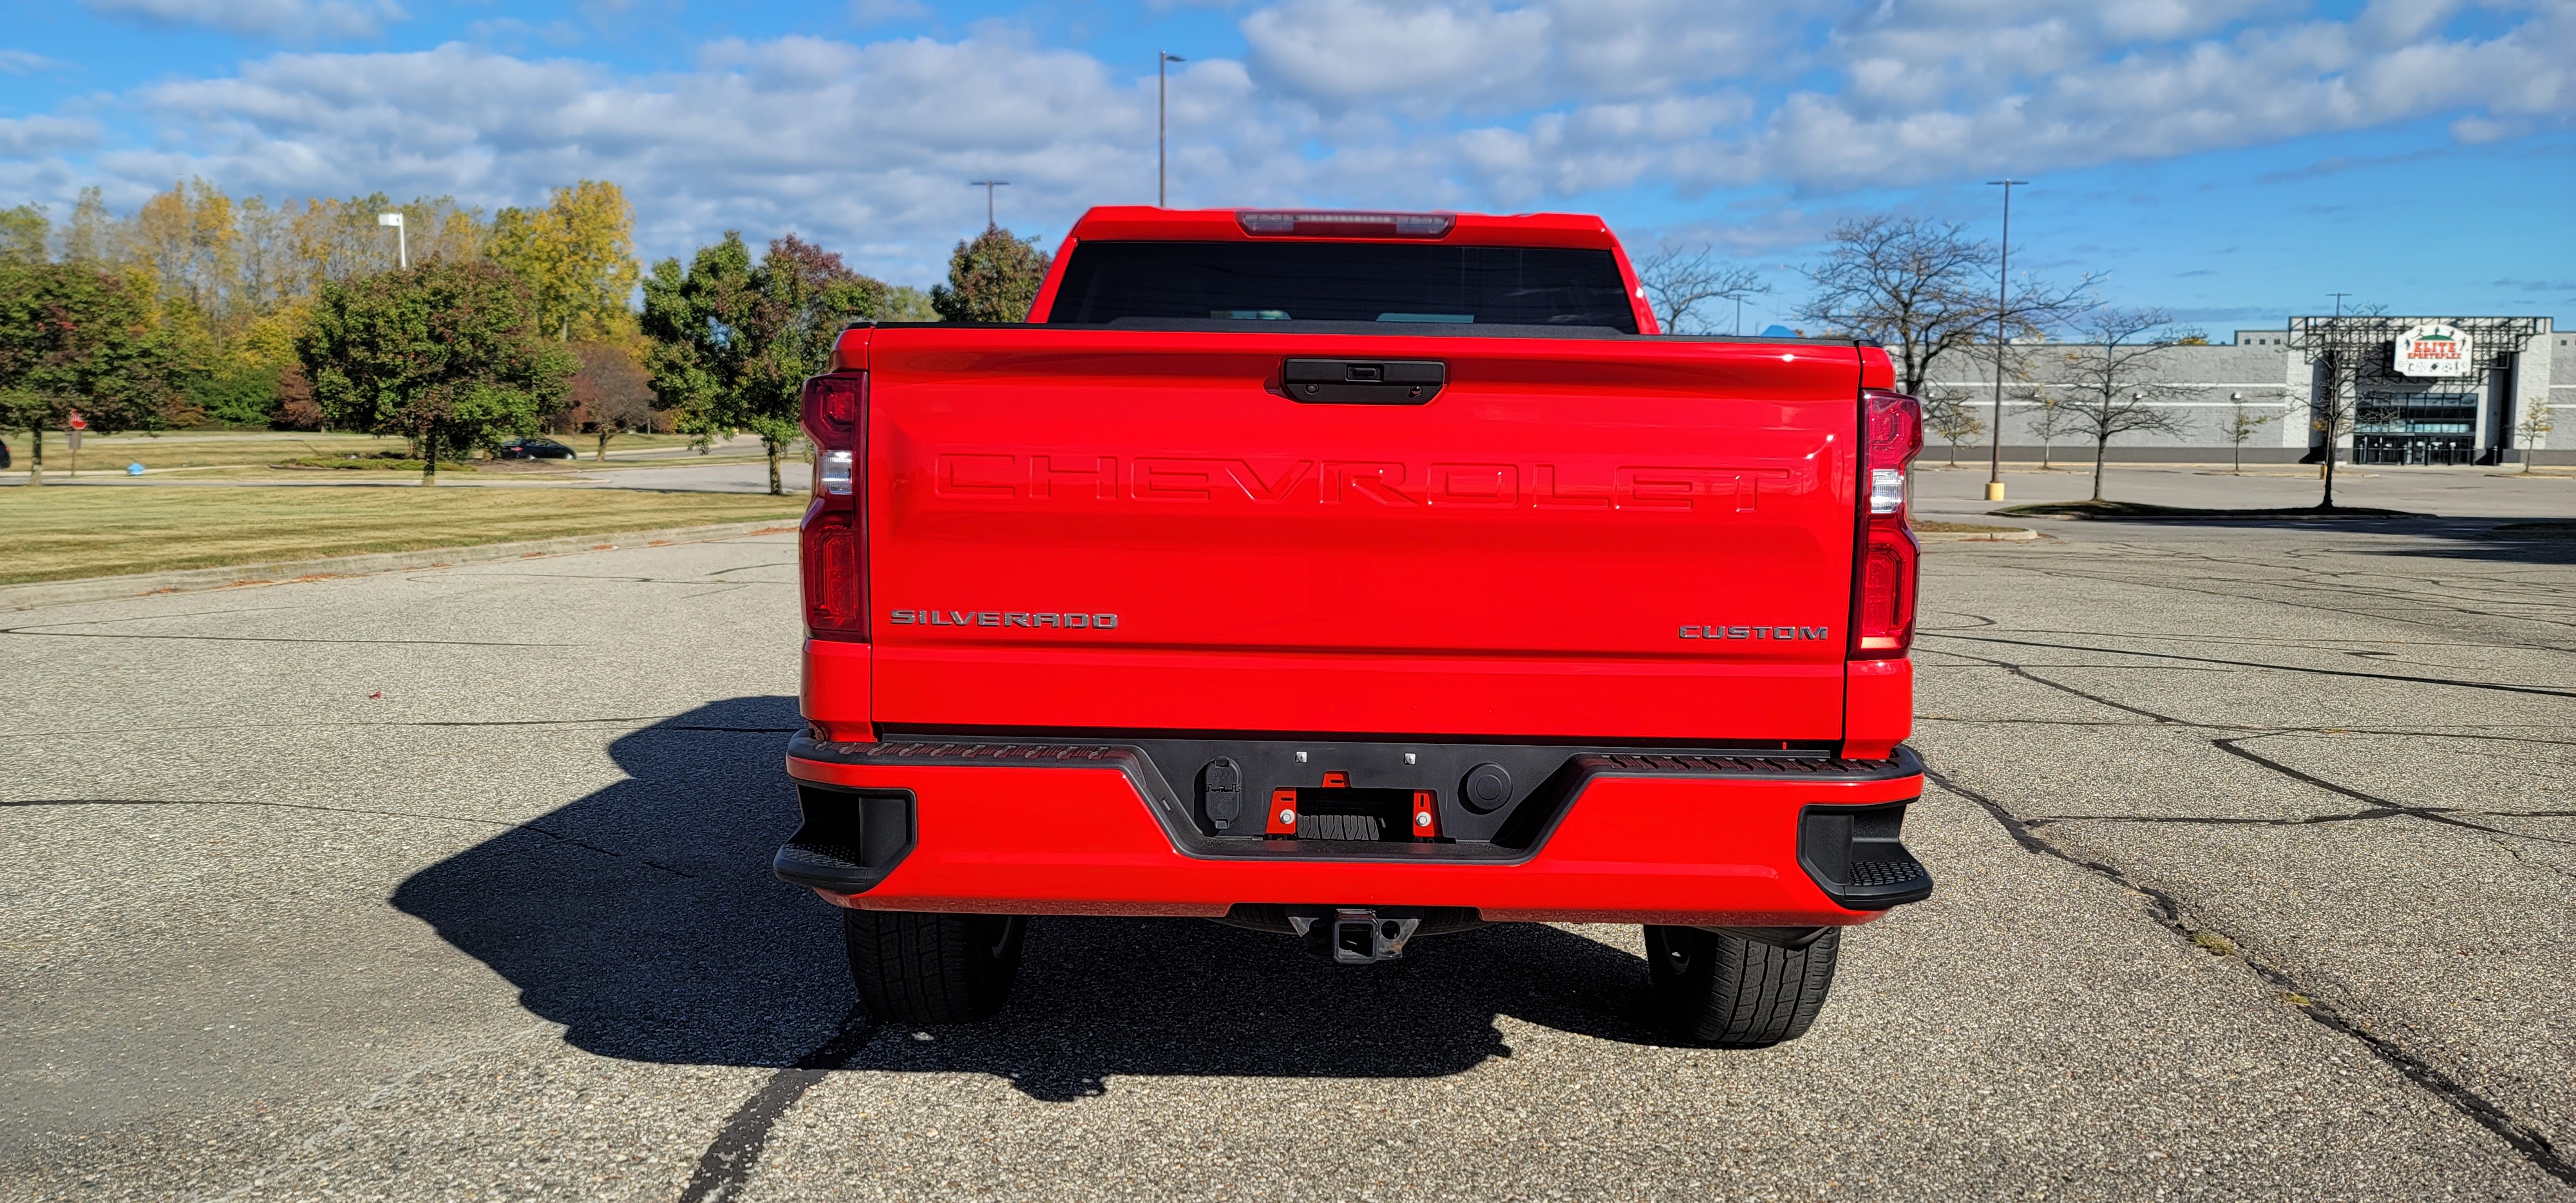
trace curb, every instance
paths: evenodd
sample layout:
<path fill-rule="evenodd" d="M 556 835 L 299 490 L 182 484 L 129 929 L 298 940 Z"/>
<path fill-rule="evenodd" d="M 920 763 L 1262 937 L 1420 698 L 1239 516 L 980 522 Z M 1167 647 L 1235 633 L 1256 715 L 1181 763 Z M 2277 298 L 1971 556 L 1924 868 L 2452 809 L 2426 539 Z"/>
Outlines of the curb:
<path fill-rule="evenodd" d="M 1916 532 L 1916 540 L 1921 543 L 2015 541 L 2035 540 L 2041 536 L 2036 529 L 2016 528 L 1994 532 Z"/>
<path fill-rule="evenodd" d="M 210 589 L 357 576 L 647 546 L 699 542 L 796 530 L 793 519 L 633 531 L 540 540 L 357 555 L 0 586 L 0 611 L 16 611 L 83 602 Z"/>

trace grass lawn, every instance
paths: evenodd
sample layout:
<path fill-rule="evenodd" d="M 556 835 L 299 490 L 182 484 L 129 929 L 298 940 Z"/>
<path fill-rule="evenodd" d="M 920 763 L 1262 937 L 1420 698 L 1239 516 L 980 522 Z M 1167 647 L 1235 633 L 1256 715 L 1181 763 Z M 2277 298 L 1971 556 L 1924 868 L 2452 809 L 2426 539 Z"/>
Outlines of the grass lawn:
<path fill-rule="evenodd" d="M 54 486 L 0 488 L 0 584 L 446 547 L 769 519 L 792 522 L 806 502 L 801 495 L 636 492 L 623 490 Z"/>
<path fill-rule="evenodd" d="M 78 458 L 81 477 L 119 475 L 127 464 L 140 461 L 148 469 L 227 467 L 263 467 L 292 457 L 366 455 L 388 450 L 400 453 L 407 447 L 402 439 L 363 435 L 261 432 L 176 432 L 157 436 L 142 434 L 86 437 Z M 67 474 L 74 459 L 58 430 L 45 437 L 44 466 L 48 477 Z M 30 467 L 32 457 L 23 430 L 8 436 L 14 455 L 13 471 L 23 473 Z"/>
<path fill-rule="evenodd" d="M 405 452 L 406 442 L 397 437 L 307 432 L 188 430 L 87 437 L 77 459 L 81 477 L 120 475 L 128 463 L 141 463 L 150 472 L 181 472 L 184 479 L 307 479 L 335 469 L 418 475 L 419 465 L 389 466 L 390 462 L 347 459 Z M 712 455 L 672 455 L 688 446 L 690 435 L 620 435 L 611 444 L 611 459 L 604 464 L 594 461 L 595 436 L 552 436 L 581 453 L 579 461 L 520 461 L 514 467 L 567 472 L 634 466 L 675 466 L 761 459 L 756 440 L 742 440 L 715 450 Z M 44 466 L 49 478 L 68 474 L 74 462 L 62 431 L 52 431 L 45 437 Z M 13 472 L 26 472 L 33 456 L 24 431 L 4 432 L 13 453 Z M 636 453 L 665 452 L 636 461 Z M 295 465 L 298 460 L 314 460 L 313 465 Z"/>

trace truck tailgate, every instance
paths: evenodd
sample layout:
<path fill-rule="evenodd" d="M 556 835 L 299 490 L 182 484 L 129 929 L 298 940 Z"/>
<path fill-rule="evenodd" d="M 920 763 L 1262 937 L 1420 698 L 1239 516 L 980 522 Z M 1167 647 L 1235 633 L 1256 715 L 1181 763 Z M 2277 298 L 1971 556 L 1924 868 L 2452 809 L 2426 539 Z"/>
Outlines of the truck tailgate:
<path fill-rule="evenodd" d="M 882 727 L 1268 732 L 1818 742 L 1839 738 L 1854 532 L 1859 352 L 1844 345 L 1662 339 L 1188 332 L 1030 328 L 854 329 L 842 361 L 869 370 L 866 465 L 874 716 Z M 1292 397 L 1289 359 L 1337 365 L 1436 364 L 1443 380 L 1421 401 Z"/>

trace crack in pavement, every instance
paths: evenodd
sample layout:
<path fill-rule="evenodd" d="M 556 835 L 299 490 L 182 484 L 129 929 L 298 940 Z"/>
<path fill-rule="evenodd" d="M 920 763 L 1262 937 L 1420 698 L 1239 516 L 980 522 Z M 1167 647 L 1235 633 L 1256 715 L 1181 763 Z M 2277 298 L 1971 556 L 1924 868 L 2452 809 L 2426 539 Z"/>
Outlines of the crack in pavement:
<path fill-rule="evenodd" d="M 2186 727 L 2204 727 L 2198 723 L 2115 701 L 2076 687 L 2035 675 L 2023 666 L 2006 661 L 1974 656 L 1966 653 L 1941 653 L 2000 668 L 2026 680 L 2073 695 L 2109 708 L 2145 717 L 2158 724 Z"/>
<path fill-rule="evenodd" d="M 855 1004 L 832 1035 L 789 1067 L 774 1072 L 766 1083 L 733 1112 L 698 1160 L 697 1167 L 680 1197 L 680 1203 L 720 1203 L 737 1195 L 748 1182 L 774 1126 L 805 1093 L 854 1058 L 884 1027 Z"/>
<path fill-rule="evenodd" d="M 2392 817 L 2431 817 L 2444 814 L 2462 814 L 2500 818 L 2576 818 L 2576 810 L 2550 811 L 2485 811 L 2450 808 L 2381 807 L 2352 813 L 2288 818 L 2225 816 L 2170 816 L 2070 815 L 2033 816 L 2022 820 L 2033 829 L 2058 823 L 2095 822 L 2159 825 L 2263 826 L 2303 826 L 2371 820 Z M 2515 833 L 2501 833 L 2480 826 L 2477 830 L 2552 843 L 2576 842 Z"/>
<path fill-rule="evenodd" d="M 2372 807 L 2373 811 L 2346 817 L 2342 821 L 2393 816 L 2410 817 L 2496 835 L 2554 843 L 2572 842 L 2548 837 L 2508 831 L 2446 817 L 2441 808 L 2415 807 L 2383 799 L 2298 770 L 2237 745 L 2246 740 L 2298 733 L 2302 730 L 2197 723 L 2117 701 L 2037 675 L 2017 664 L 1956 653 L 1943 653 L 1976 660 L 2002 668 L 2022 678 L 2108 707 L 2146 718 L 2157 724 L 2202 730 L 2238 730 L 2247 734 L 2211 739 L 2213 747 L 2306 784 L 2361 801 Z M 2131 724 L 2101 723 L 2112 728 Z"/>
<path fill-rule="evenodd" d="M 472 572 L 467 574 L 474 579 L 497 578 L 524 578 L 551 581 L 602 581 L 620 583 L 639 583 L 685 585 L 736 584 L 754 584 L 780 586 L 795 585 L 795 581 L 760 581 L 746 582 L 712 581 L 703 578 L 752 569 L 783 567 L 796 568 L 795 562 L 771 562 L 710 571 L 697 577 L 679 578 L 624 574 L 586 573 L 553 573 L 510 570 Z M 452 578 L 408 578 L 434 581 L 444 581 Z"/>
<path fill-rule="evenodd" d="M 2528 867 L 2576 880 L 2576 869 L 2534 859 L 2523 849 L 2501 839 L 2496 839 L 2492 841 L 2516 861 Z M 2569 817 L 2576 817 L 2576 812 L 2564 812 Z"/>
<path fill-rule="evenodd" d="M 2243 736 L 2211 740 L 2212 744 L 2221 750 L 2311 786 L 2364 802 L 2374 809 L 2351 818 L 2373 818 L 2402 815 L 2490 834 L 2550 843 L 2570 844 L 2576 842 L 2498 829 L 2450 817 L 2443 809 L 2410 806 L 2375 796 L 2286 765 L 2239 746 L 2243 741 L 2263 736 Z"/>
<path fill-rule="evenodd" d="M 2076 669 L 2127 672 L 2232 674 L 2236 669 L 2222 666 L 2150 665 L 2128 664 L 2052 663 L 2042 667 L 2057 669 Z M 1918 671 L 1937 669 L 1962 670 L 1986 666 L 1982 664 L 1964 665 L 1918 665 Z M 1926 653 L 1933 655 L 1964 657 L 1964 653 L 1925 649 Z"/>
<path fill-rule="evenodd" d="M 472 824 L 524 831 L 618 859 L 633 859 L 643 865 L 692 880 L 697 875 L 667 864 L 596 845 L 567 834 L 531 824 L 477 817 L 273 801 L 107 798 L 37 799 L 0 800 L 0 810 L 25 808 L 95 806 L 174 807 L 233 806 L 325 812 Z"/>
<path fill-rule="evenodd" d="M 2230 937 L 2237 959 L 2273 987 L 2307 1000 L 2295 1008 L 2329 1030 L 2355 1041 L 2411 1082 L 2428 1091 L 2502 1139 L 2534 1167 L 2571 1186 L 2576 1186 L 2576 1168 L 2540 1131 L 2390 1039 L 2376 1033 L 2323 1000 L 2289 973 L 2247 952 L 2244 942 Z M 2021 848 L 2034 854 L 2048 856 L 2103 877 L 2150 900 L 2161 924 L 2188 941 L 2199 930 L 2213 930 L 2188 917 L 2172 893 L 2139 883 L 2109 863 L 2082 858 L 2037 835 L 2030 824 L 1993 799 L 1927 767 L 1925 777 L 1944 790 L 1985 810 Z"/>
<path fill-rule="evenodd" d="M 2430 740 L 2453 740 L 2523 744 L 2545 747 L 2576 747 L 2576 740 L 2570 740 L 2412 727 L 2340 726 L 2275 726 L 2174 720 L 2174 725 L 2203 730 L 2223 731 L 2231 730 L 2264 735 L 2330 735 L 2399 736 Z M 1917 714 L 1914 721 L 1999 725 L 2031 725 L 2077 727 L 2127 728 L 2138 724 L 2115 721 L 2017 717 L 2005 715 L 1977 716 L 1933 714 Z M 2560 724 L 2525 724 L 2552 730 L 2564 729 Z"/>
<path fill-rule="evenodd" d="M 33 624 L 43 626 L 78 625 L 105 625 L 117 623 L 166 620 L 170 619 L 250 613 L 264 613 L 308 609 L 313 607 L 300 603 L 295 605 L 241 607 L 213 610 L 182 611 L 168 614 L 142 614 L 122 617 L 72 621 L 63 623 Z M 54 606 L 29 608 L 63 608 L 73 605 L 96 605 L 98 602 L 74 602 Z M 151 595 L 138 595 L 134 600 Z"/>
<path fill-rule="evenodd" d="M 2012 632 L 2022 635 L 2071 636 L 2091 638 L 2161 640 L 2202 644 L 2228 644 L 2270 648 L 2282 646 L 2280 638 L 2264 636 L 2230 636 L 2213 634 L 2146 631 L 2105 631 L 2061 628 L 2017 627 Z M 2349 644 L 2411 648 L 2460 648 L 2522 654 L 2533 650 L 2557 651 L 2561 649 L 2534 649 L 2523 645 L 2467 641 L 2342 638 L 2310 636 L 2300 645 L 2316 650 L 2343 651 L 2337 644 Z M 1976 626 L 1954 629 L 1975 630 L 2002 625 L 1988 618 Z M 1918 633 L 1947 633 L 1951 629 L 1917 626 Z"/>
<path fill-rule="evenodd" d="M 2498 613 L 2455 604 L 2455 596 L 2423 591 L 2356 588 L 2340 578 L 2356 574 L 2307 571 L 2298 579 L 2262 582 L 2281 591 L 2339 592 L 2351 596 L 2406 603 L 2418 613 L 2332 606 L 2303 599 L 2187 585 L 2169 573 L 2151 578 L 2035 566 L 2024 558 L 1996 552 L 1989 562 L 2047 578 L 2142 586 L 2415 625 L 2428 625 L 2429 619 L 2418 615 L 2429 612 L 2537 623 L 2554 627 L 2576 624 L 2539 615 Z M 2242 562 L 2199 554 L 2173 553 L 2161 556 L 2136 555 L 2136 559 L 2193 559 L 2235 567 L 2279 571 L 2279 563 Z M 2114 553 L 2103 558 L 2117 562 L 2122 551 L 2136 553 L 2142 550 L 2134 545 L 2106 544 L 2099 549 Z M 2505 605 L 2540 605 L 2551 599 L 2546 596 L 2536 601 L 2506 600 Z M 2425 581 L 2425 585 L 2440 586 L 2445 580 Z"/>
<path fill-rule="evenodd" d="M 2092 652 L 2116 655 L 2179 660 L 2252 669 L 2446 686 L 2493 691 L 2576 698 L 2576 691 L 2533 686 L 2476 682 L 2453 679 L 2296 666 L 2183 655 L 2178 653 L 2118 649 L 1934 632 L 1935 637 L 2059 650 Z"/>

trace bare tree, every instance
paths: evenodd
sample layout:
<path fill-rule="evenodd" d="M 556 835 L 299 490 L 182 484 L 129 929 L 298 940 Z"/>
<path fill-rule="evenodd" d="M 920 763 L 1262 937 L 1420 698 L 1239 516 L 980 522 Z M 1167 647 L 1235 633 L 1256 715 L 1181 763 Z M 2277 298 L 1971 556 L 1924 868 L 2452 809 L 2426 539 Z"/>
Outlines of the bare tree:
<path fill-rule="evenodd" d="M 2053 470 L 2053 440 L 2078 432 L 2078 425 L 2065 397 L 2056 391 L 2041 386 L 2032 390 L 2036 412 L 2031 415 L 2030 429 L 2043 440 L 2043 455 L 2042 470 Z"/>
<path fill-rule="evenodd" d="M 2321 478 L 2323 483 L 2320 509 L 2336 509 L 2333 493 L 2339 441 L 2366 417 L 2360 387 L 2362 375 L 2368 368 L 2358 358 L 2331 351 L 2324 358 L 2320 384 L 2311 405 L 2311 430 L 2322 436 Z M 2344 317 L 2384 319 L 2388 309 L 2383 302 L 2345 306 Z"/>
<path fill-rule="evenodd" d="M 2310 429 L 2322 438 L 2320 476 L 2323 483 L 2320 509 L 2335 509 L 2333 493 L 2339 442 L 2361 419 L 2356 382 L 2349 379 L 2340 355 L 2329 354 L 2310 411 Z"/>
<path fill-rule="evenodd" d="M 1956 456 L 1959 442 L 1972 441 L 1985 432 L 1985 422 L 1977 416 L 1976 409 L 1979 399 L 1967 391 L 1948 386 L 1935 386 L 1926 390 L 1921 398 L 1924 421 L 1927 430 L 1945 443 L 1949 449 L 1948 467 L 1958 468 Z"/>
<path fill-rule="evenodd" d="M 2192 332 L 2154 337 L 2173 326 L 2171 315 L 2161 309 L 2099 309 L 2076 324 L 2088 341 L 2064 354 L 2065 408 L 2074 431 L 2095 443 L 2092 500 L 2101 501 L 2107 445 L 2113 438 L 2132 433 L 2181 434 L 2186 423 L 2169 407 L 2191 391 L 2162 382 L 2158 359 Z"/>
<path fill-rule="evenodd" d="M 1666 246 L 1644 256 L 1635 266 L 1659 323 L 1667 333 L 1709 333 L 1710 324 L 1700 307 L 1713 300 L 1735 300 L 1740 313 L 1734 331 L 1741 334 L 1740 305 L 1744 297 L 1768 293 L 1770 286 L 1753 267 L 1716 260 L 1713 249 L 1703 245 L 1696 248 Z"/>
<path fill-rule="evenodd" d="M 2554 418 L 2545 396 L 2533 399 L 2525 408 L 2525 412 L 2515 428 L 2521 446 L 2523 462 L 2521 471 L 2526 474 L 2532 469 L 2536 447 L 2554 428 Z"/>
<path fill-rule="evenodd" d="M 2283 416 L 2279 411 L 2249 410 L 2241 393 L 2233 393 L 2231 397 L 2231 416 L 2226 431 L 2234 449 L 2234 474 L 2242 475 L 2242 448 L 2261 428 Z"/>
<path fill-rule="evenodd" d="M 2017 281 L 2008 308 L 1999 310 L 1996 247 L 1967 237 L 1963 224 L 1881 215 L 1844 221 L 1834 229 L 1824 260 L 1803 270 L 1814 289 L 1799 315 L 1825 328 L 1879 341 L 1891 351 L 1902 390 L 1920 397 L 1931 363 L 1944 353 L 1964 351 L 1979 338 L 2036 338 L 2094 308 L 2090 295 L 2098 276 L 2090 273 L 2073 285 L 2062 288 L 2027 279 Z"/>

